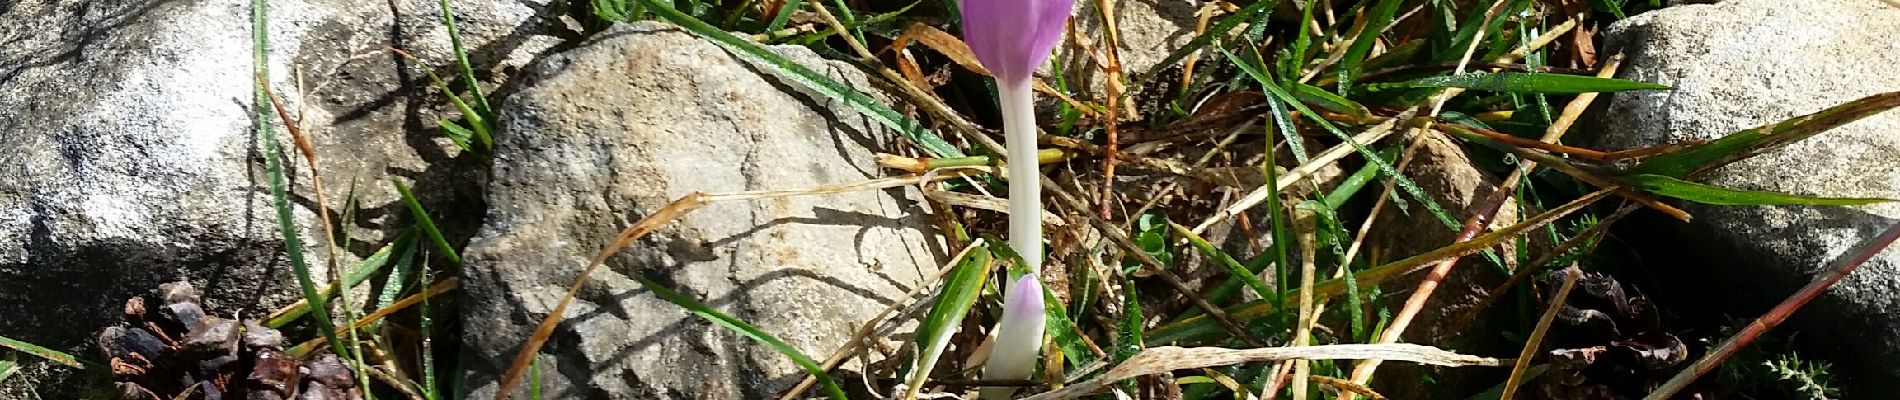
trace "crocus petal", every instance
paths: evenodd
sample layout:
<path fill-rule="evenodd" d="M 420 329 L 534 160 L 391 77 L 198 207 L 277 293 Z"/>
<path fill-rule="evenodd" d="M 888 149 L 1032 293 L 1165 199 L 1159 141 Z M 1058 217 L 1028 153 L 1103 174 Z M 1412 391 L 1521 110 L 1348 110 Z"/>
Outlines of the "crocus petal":
<path fill-rule="evenodd" d="M 960 0 L 959 5 L 962 18 L 963 38 L 980 62 L 1005 84 L 1027 82 L 1035 68 L 1047 60 L 1053 47 L 1058 43 L 1073 5 L 1073 0 Z"/>
<path fill-rule="evenodd" d="M 989 379 L 1028 379 L 1033 372 L 1040 353 L 1045 325 L 1045 306 L 1041 284 L 1034 275 L 1024 275 L 1006 289 L 1003 315 L 996 328 L 996 338 L 984 367 L 984 378 Z M 983 399 L 1006 398 L 1013 392 L 1014 388 L 989 388 L 982 391 Z"/>

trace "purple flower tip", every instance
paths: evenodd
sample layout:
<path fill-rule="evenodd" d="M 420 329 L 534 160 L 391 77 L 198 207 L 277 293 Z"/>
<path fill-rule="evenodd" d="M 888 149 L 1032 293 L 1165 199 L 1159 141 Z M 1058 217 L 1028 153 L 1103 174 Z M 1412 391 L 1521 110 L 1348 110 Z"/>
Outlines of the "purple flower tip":
<path fill-rule="evenodd" d="M 995 340 L 982 374 L 987 379 L 1028 379 L 1035 370 L 1036 362 L 1039 357 L 1045 329 L 1045 314 L 1043 293 L 1040 283 L 1034 274 L 1022 276 L 1006 288 L 1004 313 L 996 328 Z M 983 390 L 982 399 L 1007 399 L 1015 388 L 989 388 Z"/>
<path fill-rule="evenodd" d="M 1073 5 L 1073 0 L 960 0 L 959 6 L 962 17 L 963 38 L 980 62 L 1003 84 L 1023 84 L 1029 80 L 1035 68 L 1047 60 L 1052 49 L 1059 41 Z"/>
<path fill-rule="evenodd" d="M 1007 314 L 1026 316 L 1035 316 L 1038 321 L 1045 310 L 1045 305 L 1043 295 L 1039 281 L 1035 275 L 1024 275 L 1008 287 L 1005 296 L 1005 304 L 1007 308 Z"/>

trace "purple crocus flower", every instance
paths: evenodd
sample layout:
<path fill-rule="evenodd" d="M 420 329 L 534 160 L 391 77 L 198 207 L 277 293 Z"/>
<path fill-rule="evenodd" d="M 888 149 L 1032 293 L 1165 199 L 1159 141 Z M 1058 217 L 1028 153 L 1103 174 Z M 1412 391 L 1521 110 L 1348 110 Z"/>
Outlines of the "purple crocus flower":
<path fill-rule="evenodd" d="M 1047 60 L 1053 47 L 1059 42 L 1072 8 L 1072 0 L 962 0 L 959 4 L 962 17 L 963 38 L 984 67 L 992 72 L 1001 85 L 1027 85 L 1035 69 Z"/>
<path fill-rule="evenodd" d="M 1005 293 L 1005 311 L 996 329 L 996 338 L 983 371 L 984 377 L 990 379 L 1027 379 L 1032 374 L 1041 349 L 1045 315 L 1041 284 L 1038 280 L 1042 260 L 1041 189 L 1031 83 L 1034 71 L 1048 59 L 1053 48 L 1060 40 L 1073 5 L 1072 0 L 961 0 L 959 6 L 962 16 L 963 38 L 983 65 L 996 79 L 1007 149 L 1010 212 L 1009 245 L 1020 255 L 1030 273 L 1010 284 Z M 983 398 L 1006 398 L 1014 392 L 1014 388 L 987 388 L 982 391 Z"/>
<path fill-rule="evenodd" d="M 1010 232 L 1009 243 L 1034 272 L 1040 272 L 1041 256 L 1040 194 L 1041 189 L 1036 152 L 1036 126 L 1032 99 L 1031 80 L 1034 70 L 1048 59 L 1053 48 L 1059 42 L 1073 5 L 1072 0 L 961 0 L 959 6 L 962 16 L 964 39 L 978 59 L 996 78 L 1003 118 L 1009 168 Z"/>

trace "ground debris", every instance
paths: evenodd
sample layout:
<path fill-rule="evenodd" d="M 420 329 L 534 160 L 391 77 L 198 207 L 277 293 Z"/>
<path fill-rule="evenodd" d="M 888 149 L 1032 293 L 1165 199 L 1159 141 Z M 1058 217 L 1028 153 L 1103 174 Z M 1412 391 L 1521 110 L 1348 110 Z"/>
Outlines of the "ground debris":
<path fill-rule="evenodd" d="M 1627 290 L 1613 278 L 1605 274 L 1586 273 L 1579 280 L 1573 293 L 1568 297 L 1552 327 L 1544 350 L 1552 368 L 1540 388 L 1547 399 L 1638 399 L 1671 376 L 1674 368 L 1688 359 L 1690 349 L 1663 325 L 1657 308 L 1644 296 L 1632 290 Z M 1553 272 L 1546 280 L 1560 279 L 1561 272 Z M 1551 291 L 1559 285 L 1545 284 Z"/>
<path fill-rule="evenodd" d="M 257 400 L 319 399 L 332 400 L 353 400 L 362 398 L 351 371 L 332 355 L 326 354 L 311 362 L 302 364 L 283 353 L 283 334 L 252 321 L 240 321 L 207 315 L 200 304 L 196 289 L 186 282 L 161 284 L 158 297 L 164 302 L 153 313 L 146 297 L 134 297 L 126 301 L 123 323 L 105 328 L 98 337 L 99 349 L 108 360 L 114 383 L 113 394 L 121 400 L 160 400 L 183 399 L 210 400 L 234 399 Z"/>

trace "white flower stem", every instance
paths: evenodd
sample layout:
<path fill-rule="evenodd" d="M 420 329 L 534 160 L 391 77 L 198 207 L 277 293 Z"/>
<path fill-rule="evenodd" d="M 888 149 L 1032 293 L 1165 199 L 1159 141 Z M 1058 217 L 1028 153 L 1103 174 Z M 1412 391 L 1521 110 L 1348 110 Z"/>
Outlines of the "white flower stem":
<path fill-rule="evenodd" d="M 1042 262 L 1041 185 L 1037 151 L 1037 131 L 1031 87 L 1028 81 L 1020 82 L 1007 82 L 998 80 L 1000 110 L 1003 117 L 1007 152 L 1009 203 L 1009 246 L 1020 255 L 1029 270 L 1039 275 Z"/>
<path fill-rule="evenodd" d="M 1003 117 L 1007 151 L 1009 194 L 1009 244 L 1021 257 L 1030 274 L 1006 284 L 1005 311 L 996 328 L 996 337 L 984 369 L 984 377 L 988 379 L 1027 379 L 1034 371 L 1040 352 L 1045 324 L 1039 279 L 1042 261 L 1041 184 L 1037 153 L 1036 128 L 1031 88 L 1028 82 L 999 82 L 999 102 Z M 1013 394 L 1015 388 L 996 387 L 982 389 L 981 397 L 987 399 L 1006 399 Z"/>

